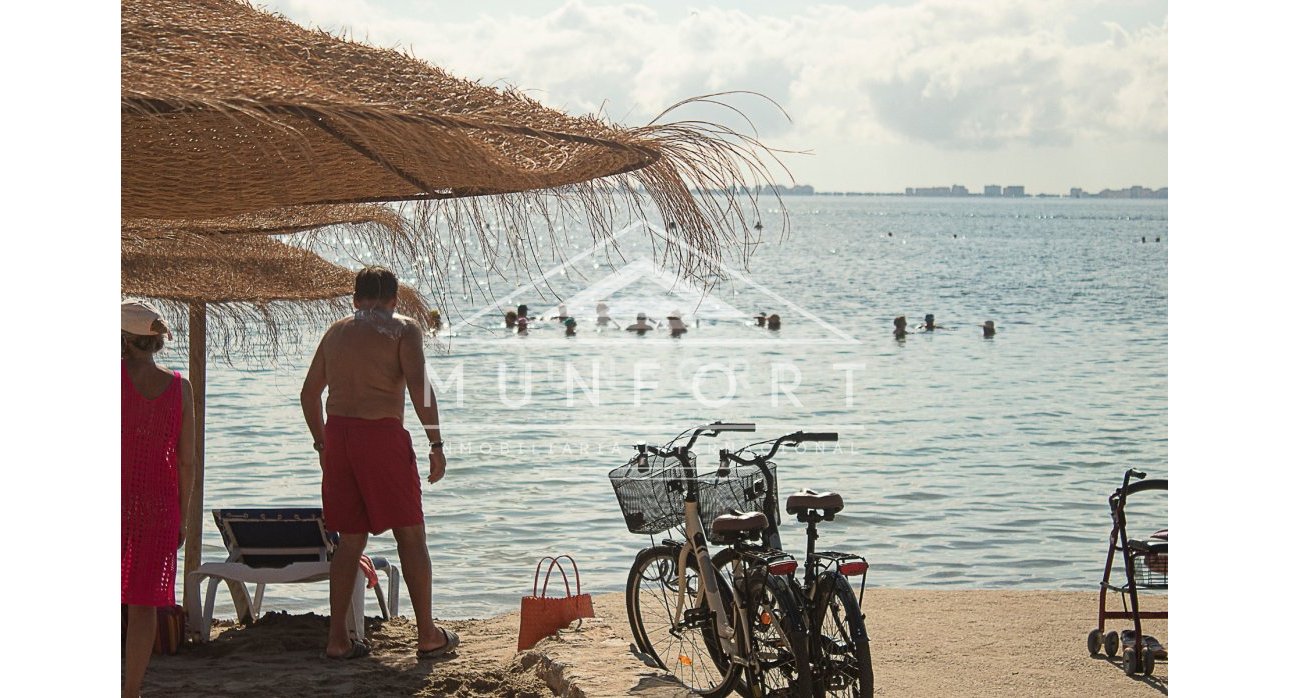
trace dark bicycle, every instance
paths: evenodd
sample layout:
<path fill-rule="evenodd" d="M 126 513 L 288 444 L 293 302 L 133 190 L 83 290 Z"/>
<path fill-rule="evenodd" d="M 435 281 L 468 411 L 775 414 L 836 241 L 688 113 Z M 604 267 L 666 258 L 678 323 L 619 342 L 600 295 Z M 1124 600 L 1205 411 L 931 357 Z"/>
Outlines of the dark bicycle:
<path fill-rule="evenodd" d="M 842 497 L 837 493 L 805 490 L 788 496 L 785 511 L 807 525 L 807 542 L 804 573 L 800 583 L 795 575 L 795 567 L 784 576 L 803 610 L 802 614 L 808 623 L 800 638 L 790 635 L 791 642 L 805 645 L 808 663 L 799 663 L 794 671 L 810 673 L 812 690 L 815 697 L 844 696 L 855 698 L 871 698 L 875 689 L 869 643 L 861 607 L 869 563 L 862 556 L 836 551 L 816 551 L 817 524 L 832 520 L 844 505 Z M 783 445 L 796 446 L 806 442 L 832 442 L 838 440 L 838 433 L 808 433 L 799 431 L 778 438 L 750 444 L 735 451 L 721 450 L 718 474 L 729 469 L 731 463 L 757 467 L 769 484 L 764 491 L 761 511 L 778 512 L 773 458 Z M 767 515 L 770 524 L 761 536 L 766 550 L 782 550 L 777 515 Z M 717 554 L 712 561 L 723 574 L 740 553 L 728 548 Z M 848 578 L 860 577 L 860 595 L 856 597 Z M 764 455 L 750 452 L 753 447 L 774 444 Z"/>

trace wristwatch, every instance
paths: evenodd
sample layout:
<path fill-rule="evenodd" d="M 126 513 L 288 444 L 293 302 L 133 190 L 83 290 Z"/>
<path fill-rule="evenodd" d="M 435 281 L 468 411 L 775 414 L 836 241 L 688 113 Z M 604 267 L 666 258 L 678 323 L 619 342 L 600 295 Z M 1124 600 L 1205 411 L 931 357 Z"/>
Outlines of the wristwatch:
<path fill-rule="evenodd" d="M 437 449 L 442 450 L 444 446 L 444 441 L 435 441 L 430 444 L 430 448 L 433 450 Z"/>

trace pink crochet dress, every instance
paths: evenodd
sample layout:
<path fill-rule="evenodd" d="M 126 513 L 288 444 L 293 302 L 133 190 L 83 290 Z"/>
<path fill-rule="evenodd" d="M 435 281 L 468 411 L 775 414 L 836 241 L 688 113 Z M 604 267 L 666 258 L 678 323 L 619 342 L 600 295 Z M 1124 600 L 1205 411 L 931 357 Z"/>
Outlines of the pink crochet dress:
<path fill-rule="evenodd" d="M 150 606 L 169 606 L 174 604 L 178 534 L 180 529 L 178 465 L 178 446 L 182 416 L 182 391 L 179 371 L 174 373 L 174 378 L 162 394 L 151 400 L 144 398 L 132 383 L 123 360 L 121 396 L 122 449 L 121 472 L 122 517 L 121 524 L 121 579 L 123 604 Z"/>

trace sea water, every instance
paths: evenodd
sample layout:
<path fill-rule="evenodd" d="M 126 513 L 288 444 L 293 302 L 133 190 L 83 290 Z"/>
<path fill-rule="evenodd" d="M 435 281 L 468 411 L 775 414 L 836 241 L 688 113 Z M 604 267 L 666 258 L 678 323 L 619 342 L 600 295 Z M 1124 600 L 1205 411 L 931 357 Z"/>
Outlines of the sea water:
<path fill-rule="evenodd" d="M 632 278 L 616 279 L 614 273 L 654 255 L 641 229 L 623 236 L 610 256 L 573 232 L 562 249 L 571 266 L 545 265 L 551 277 L 529 289 L 531 278 L 495 283 L 493 300 L 528 304 L 536 317 L 564 300 L 579 322 L 572 338 L 557 321 L 542 322 L 524 338 L 500 330 L 501 312 L 482 297 L 460 298 L 449 314 L 454 330 L 427 350 L 439 397 L 449 467 L 442 482 L 423 486 L 437 616 L 480 617 L 513 610 L 531 589 L 534 564 L 544 555 L 566 553 L 577 559 L 585 592 L 621 591 L 635 552 L 651 539 L 628 533 L 606 473 L 630 458 L 633 444 L 664 442 L 686 427 L 716 419 L 757 422 L 759 431 L 701 442 L 700 468 L 715 467 L 714 450 L 798 430 L 839 432 L 837 443 L 811 444 L 776 456 L 781 498 L 801 487 L 837 491 L 846 508 L 822 529 L 822 547 L 862 553 L 870 562 L 870 586 L 1095 590 L 1105 558 L 1110 525 L 1108 498 L 1129 467 L 1167 478 L 1167 205 L 1164 201 L 786 196 L 792 234 L 779 239 L 775 206 L 763 211 L 766 240 L 743 266 L 736 261 L 695 312 L 693 288 L 634 267 Z M 211 362 L 208 378 L 205 508 L 319 506 L 321 474 L 297 398 L 319 326 L 272 364 Z M 691 330 L 677 340 L 658 330 L 644 337 L 596 325 L 588 300 L 603 293 L 620 327 L 642 310 L 655 319 L 678 309 Z M 265 609 L 326 612 L 326 584 L 276 585 L 265 598 Z M 1131 507 L 1130 526 L 1143 535 L 1167 526 L 1166 493 L 1146 493 Z M 223 560 L 227 553 L 207 514 L 203 536 L 204 560 Z M 803 527 L 784 516 L 783 540 L 789 552 L 804 552 Z M 395 542 L 389 533 L 370 538 L 369 554 L 396 558 Z M 410 407 L 406 417 L 426 475 L 426 440 Z M 772 333 L 750 322 L 755 312 L 780 314 L 784 326 Z M 912 332 L 901 342 L 892 337 L 892 318 L 907 315 Z M 928 312 L 944 330 L 916 331 Z M 994 320 L 997 336 L 984 339 L 980 324 Z M 216 615 L 233 615 L 223 591 Z M 187 359 L 176 352 L 162 360 L 181 368 Z"/>

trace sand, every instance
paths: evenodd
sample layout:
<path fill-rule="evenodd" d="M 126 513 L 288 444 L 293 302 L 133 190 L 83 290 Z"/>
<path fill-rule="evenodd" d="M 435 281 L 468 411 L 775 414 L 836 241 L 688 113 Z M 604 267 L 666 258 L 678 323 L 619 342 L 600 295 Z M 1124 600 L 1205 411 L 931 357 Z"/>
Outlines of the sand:
<path fill-rule="evenodd" d="M 321 659 L 327 620 L 319 615 L 270 613 L 248 628 L 221 622 L 213 641 L 169 657 L 154 657 L 145 682 L 145 696 L 301 696 L 305 695 L 503 697 L 588 696 L 658 698 L 685 694 L 664 675 L 641 662 L 634 653 L 621 593 L 594 597 L 597 616 L 578 628 L 540 642 L 531 652 L 515 653 L 519 612 L 488 619 L 442 622 L 463 636 L 457 656 L 419 664 L 414 657 L 415 628 L 410 619 L 368 620 L 367 628 L 373 651 L 370 657 L 342 662 Z M 1027 591 L 961 591 L 876 589 L 866 592 L 864 604 L 871 639 L 878 696 L 1156 696 L 1168 693 L 1168 661 L 1157 662 L 1153 678 L 1127 678 L 1117 661 L 1087 655 L 1085 635 L 1096 625 L 1097 596 L 1091 593 Z M 1146 621 L 1144 630 L 1168 645 L 1167 621 Z M 1149 608 L 1166 610 L 1167 596 L 1151 596 Z M 1113 621 L 1109 629 L 1132 627 L 1128 621 Z"/>

